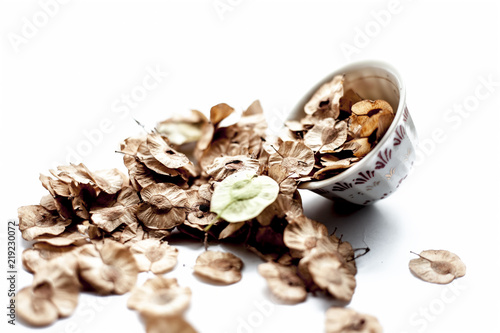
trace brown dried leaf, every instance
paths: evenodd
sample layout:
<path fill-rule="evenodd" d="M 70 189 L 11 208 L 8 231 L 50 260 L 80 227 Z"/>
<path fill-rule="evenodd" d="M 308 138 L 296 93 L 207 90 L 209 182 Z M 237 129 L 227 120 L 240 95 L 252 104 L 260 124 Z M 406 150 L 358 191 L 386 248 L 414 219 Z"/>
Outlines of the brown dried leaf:
<path fill-rule="evenodd" d="M 94 244 L 81 247 L 78 257 L 79 273 L 81 278 L 91 289 L 99 294 L 105 295 L 112 294 L 123 294 L 131 290 L 135 285 L 139 271 L 135 260 L 129 248 L 113 240 L 105 240 L 99 250 Z"/>
<path fill-rule="evenodd" d="M 322 111 L 326 113 L 326 117 L 330 117 L 336 119 L 339 114 L 339 101 L 343 94 L 343 83 L 344 79 L 343 75 L 337 75 L 331 81 L 324 84 L 317 90 L 311 98 L 309 102 L 305 105 L 304 110 L 307 115 L 311 115 L 319 111 Z"/>
<path fill-rule="evenodd" d="M 370 315 L 365 314 L 361 314 L 349 308 L 331 307 L 326 312 L 326 320 L 325 327 L 326 333 L 381 333 L 384 331 L 376 318 Z"/>
<path fill-rule="evenodd" d="M 269 289 L 276 298 L 285 303 L 290 304 L 296 304 L 304 301 L 307 297 L 307 292 L 304 283 L 297 274 L 296 266 L 285 266 L 272 262 L 271 262 L 258 265 L 258 273 L 265 278 L 268 284 Z"/>
<path fill-rule="evenodd" d="M 102 229 L 107 232 L 112 232 L 120 226 L 123 225 L 130 225 L 136 223 L 136 218 L 133 212 L 129 208 L 122 206 L 115 206 L 113 207 L 103 208 L 95 211 L 91 211 L 91 218 L 92 222 Z"/>
<path fill-rule="evenodd" d="M 170 229 L 184 222 L 186 215 L 185 208 L 187 204 L 187 195 L 179 186 L 168 183 L 151 184 L 143 189 L 140 193 L 144 203 L 139 206 L 137 213 L 137 218 L 145 224 L 148 228 L 155 229 Z"/>
<path fill-rule="evenodd" d="M 47 326 L 59 318 L 69 316 L 77 306 L 80 287 L 76 273 L 76 261 L 74 257 L 66 256 L 53 259 L 38 269 L 34 277 L 32 286 L 26 287 L 19 291 L 16 297 L 16 305 L 17 315 L 24 321 L 33 326 Z"/>
<path fill-rule="evenodd" d="M 30 273 L 34 273 L 47 264 L 47 262 L 57 257 L 65 255 L 73 251 L 78 248 L 74 246 L 55 246 L 45 243 L 39 242 L 41 243 L 35 243 L 32 248 L 28 248 L 23 251 L 22 256 L 22 262 L 25 269 Z"/>
<path fill-rule="evenodd" d="M 71 224 L 72 221 L 68 219 L 64 220 L 58 216 L 54 216 L 51 212 L 39 205 L 33 205 L 29 206 L 23 206 L 18 208 L 19 228 L 22 233 L 22 237 L 26 240 L 30 241 L 41 235 L 58 235 L 64 232 L 67 226 Z"/>
<path fill-rule="evenodd" d="M 198 256 L 194 269 L 195 274 L 209 280 L 209 281 L 226 285 L 235 283 L 241 280 L 241 271 L 243 267 L 243 263 L 240 258 L 231 253 L 216 251 L 206 251 Z"/>
<path fill-rule="evenodd" d="M 260 165 L 258 160 L 250 158 L 244 155 L 240 155 L 238 156 L 224 156 L 215 158 L 212 164 L 208 166 L 205 170 L 207 174 L 211 176 L 214 181 L 220 181 L 224 179 L 235 172 L 246 170 L 254 171 L 257 172 Z"/>
<path fill-rule="evenodd" d="M 292 257 L 301 258 L 305 256 L 316 246 L 319 239 L 326 237 L 328 237 L 328 231 L 325 225 L 316 221 L 310 219 L 303 215 L 298 218 L 289 220 L 290 223 L 286 226 L 283 235 L 284 244 L 291 250 Z"/>
<path fill-rule="evenodd" d="M 293 177 L 309 175 L 314 166 L 315 160 L 313 151 L 303 143 L 299 142 L 287 141 L 281 144 L 277 152 L 273 153 L 269 158 L 269 163 L 271 166 L 275 164 L 280 164 L 290 172 L 294 174 Z"/>
<path fill-rule="evenodd" d="M 166 242 L 162 242 L 156 239 L 144 239 L 133 244 L 130 248 L 130 250 L 134 257 L 141 272 L 150 271 L 156 274 L 162 274 L 172 270 L 177 263 L 178 249 L 171 246 Z"/>
<path fill-rule="evenodd" d="M 212 107 L 210 111 L 210 122 L 215 126 L 217 126 L 220 122 L 226 118 L 234 112 L 234 108 L 233 108 L 223 102 Z"/>
<path fill-rule="evenodd" d="M 307 263 L 307 268 L 315 284 L 323 290 L 327 290 L 332 296 L 341 301 L 349 302 L 352 298 L 356 286 L 356 282 L 354 276 L 344 265 L 343 259 L 337 253 L 319 252 L 317 253 L 311 253 L 308 257 L 304 258 Z"/>
<path fill-rule="evenodd" d="M 326 118 L 316 123 L 314 127 L 305 134 L 304 139 L 304 144 L 316 152 L 325 153 L 332 152 L 338 149 L 347 139 L 347 123 L 344 121 L 337 121 L 332 118 Z"/>
<path fill-rule="evenodd" d="M 464 276 L 466 272 L 466 266 L 457 255 L 445 250 L 427 250 L 420 253 L 419 258 L 411 260 L 409 264 L 410 271 L 417 277 L 427 282 L 441 284 L 445 284 L 449 283 L 455 279 Z"/>
<path fill-rule="evenodd" d="M 127 302 L 128 308 L 137 311 L 146 318 L 173 318 L 181 315 L 186 311 L 190 304 L 191 296 L 191 290 L 187 287 L 180 287 L 175 278 L 168 278 L 160 276 L 156 276 L 147 280 L 142 286 L 138 286 L 134 288 Z"/>
<path fill-rule="evenodd" d="M 147 136 L 147 146 L 150 152 L 154 157 L 157 160 L 165 166 L 170 169 L 175 169 L 183 167 L 191 163 L 187 156 L 172 149 L 164 138 L 160 134 L 156 133 L 152 133 Z"/>

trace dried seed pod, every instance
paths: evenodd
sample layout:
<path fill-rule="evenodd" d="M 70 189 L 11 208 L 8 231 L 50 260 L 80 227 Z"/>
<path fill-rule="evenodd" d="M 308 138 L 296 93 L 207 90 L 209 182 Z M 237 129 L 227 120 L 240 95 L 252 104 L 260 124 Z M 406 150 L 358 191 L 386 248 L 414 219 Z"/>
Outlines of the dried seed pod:
<path fill-rule="evenodd" d="M 23 206 L 18 208 L 19 228 L 22 233 L 22 237 L 26 240 L 30 241 L 41 235 L 58 235 L 64 232 L 67 226 L 71 224 L 72 221 L 68 219 L 64 220 L 58 216 L 54 216 L 50 211 L 39 205 L 33 205 L 29 206 Z"/>
<path fill-rule="evenodd" d="M 187 199 L 187 204 L 186 208 L 188 213 L 187 216 L 187 221 L 184 222 L 184 224 L 190 227 L 203 231 L 204 228 L 214 222 L 217 215 L 214 213 L 210 212 L 210 202 L 211 194 L 205 186 L 201 186 L 198 190 L 192 189 L 186 191 Z M 206 196 L 209 192 L 208 198 L 210 199 L 205 199 L 202 194 Z"/>
<path fill-rule="evenodd" d="M 333 152 L 339 148 L 346 141 L 348 132 L 347 131 L 347 123 L 344 121 L 337 121 L 332 118 L 325 118 L 315 124 L 314 127 L 307 132 L 304 137 L 304 144 L 316 152 L 324 153 Z"/>
<path fill-rule="evenodd" d="M 49 261 L 44 265 L 39 268 L 35 274 L 32 285 L 21 289 L 16 296 L 16 312 L 23 321 L 33 326 L 48 326 L 60 317 L 67 317 L 73 312 L 77 305 L 80 286 L 76 273 L 76 262 L 74 257 L 67 256 L 53 259 Z"/>
<path fill-rule="evenodd" d="M 328 231 L 325 225 L 316 221 L 310 219 L 303 215 L 298 218 L 289 220 L 290 223 L 286 226 L 283 235 L 283 239 L 285 244 L 291 251 L 292 256 L 295 257 L 301 258 L 308 254 L 317 244 L 318 240 L 322 238 L 328 237 Z"/>
<path fill-rule="evenodd" d="M 166 167 L 170 169 L 175 169 L 183 167 L 191 163 L 187 156 L 172 149 L 164 138 L 160 134 L 156 133 L 152 133 L 147 136 L 147 146 L 150 152 L 154 157 L 156 159 Z"/>
<path fill-rule="evenodd" d="M 136 223 L 136 218 L 132 210 L 126 207 L 120 205 L 118 206 L 98 209 L 98 210 L 91 211 L 91 219 L 93 223 L 103 230 L 107 232 L 112 232 L 120 226 L 123 225 L 130 225 Z"/>
<path fill-rule="evenodd" d="M 269 262 L 258 265 L 258 273 L 266 279 L 269 289 L 276 298 L 285 303 L 290 304 L 296 304 L 304 301 L 307 297 L 307 292 L 304 284 L 300 277 L 297 274 L 296 266 L 284 266 L 273 262 Z"/>
<path fill-rule="evenodd" d="M 363 124 L 359 133 L 360 137 L 368 137 L 377 130 L 377 139 L 381 138 L 392 122 L 394 118 L 394 114 L 389 110 L 381 110 L 374 115 L 370 116 Z"/>
<path fill-rule="evenodd" d="M 191 288 L 179 286 L 176 278 L 168 278 L 160 276 L 156 276 L 147 280 L 142 286 L 138 286 L 133 289 L 127 303 L 128 308 L 137 311 L 146 318 L 173 318 L 181 315 L 186 311 L 190 304 L 191 298 Z"/>
<path fill-rule="evenodd" d="M 226 285 L 235 283 L 241 280 L 241 271 L 243 267 L 243 263 L 240 258 L 231 253 L 216 251 L 206 251 L 198 256 L 194 269 L 195 274 L 207 279 L 212 282 L 218 283 Z"/>
<path fill-rule="evenodd" d="M 352 275 L 356 275 L 357 270 L 354 251 L 352 245 L 346 241 L 342 241 L 334 235 L 331 236 L 318 239 L 316 246 L 312 251 L 316 253 L 325 252 L 338 254 L 343 260 L 343 264 L 349 271 Z"/>
<path fill-rule="evenodd" d="M 111 294 L 123 294 L 131 290 L 135 285 L 139 271 L 137 264 L 129 248 L 113 240 L 105 240 L 99 251 L 94 244 L 81 247 L 78 257 L 79 274 L 81 279 L 94 291 L 100 294 L 106 295 Z"/>
<path fill-rule="evenodd" d="M 46 209 L 52 213 L 56 213 L 57 211 L 57 207 L 54 201 L 56 200 L 52 197 L 53 196 L 48 194 L 48 195 L 43 196 L 40 200 L 40 206 L 41 206 Z"/>
<path fill-rule="evenodd" d="M 331 307 L 326 312 L 326 316 L 325 329 L 326 333 L 382 333 L 383 329 L 376 318 L 370 315 L 365 314 L 361 314 L 349 308 Z"/>
<path fill-rule="evenodd" d="M 464 276 L 466 271 L 466 266 L 457 255 L 445 250 L 427 250 L 422 252 L 418 255 L 419 258 L 411 260 L 409 264 L 410 271 L 417 277 L 428 282 L 440 284 L 445 284 L 449 283 L 455 279 Z"/>
<path fill-rule="evenodd" d="M 33 273 L 37 271 L 41 268 L 46 266 L 47 262 L 53 259 L 67 254 L 78 248 L 74 246 L 55 246 L 44 242 L 40 242 L 34 244 L 32 248 L 28 248 L 23 251 L 22 256 L 22 262 L 24 267 L 28 272 Z"/>
<path fill-rule="evenodd" d="M 366 155 L 371 151 L 372 147 L 371 143 L 369 142 L 368 138 L 357 138 L 359 139 L 354 139 L 348 142 L 343 146 L 343 150 L 350 150 L 352 151 L 354 156 L 358 157 L 362 157 Z"/>
<path fill-rule="evenodd" d="M 244 155 L 238 156 L 224 156 L 216 158 L 215 159 L 212 164 L 207 167 L 206 172 L 212 179 L 216 181 L 220 181 L 224 179 L 230 175 L 236 172 L 245 170 L 250 171 L 257 173 L 260 165 L 258 160 L 250 158 Z"/>
<path fill-rule="evenodd" d="M 91 173 L 92 178 L 97 187 L 103 191 L 108 194 L 114 194 L 121 190 L 124 187 L 128 185 L 128 178 L 121 172 L 116 168 L 114 169 L 98 170 Z"/>
<path fill-rule="evenodd" d="M 314 157 L 314 152 L 302 142 L 286 141 L 281 144 L 278 150 L 269 157 L 269 165 L 280 164 L 296 177 L 308 175 L 314 167 L 315 160 Z"/>
<path fill-rule="evenodd" d="M 301 259 L 306 262 L 308 271 L 312 279 L 317 286 L 323 290 L 327 290 L 330 295 L 341 301 L 349 302 L 352 298 L 356 286 L 356 282 L 354 276 L 343 264 L 343 259 L 337 253 L 320 252 L 316 253 L 311 253 L 308 257 Z"/>
<path fill-rule="evenodd" d="M 336 119 L 339 114 L 339 101 L 343 94 L 343 83 L 344 79 L 343 75 L 337 75 L 331 81 L 324 84 L 317 90 L 309 101 L 304 107 L 304 110 L 307 115 L 311 115 L 319 111 L 326 111 L 327 115 L 332 118 Z"/>
<path fill-rule="evenodd" d="M 138 219 L 146 226 L 151 229 L 170 229 L 184 222 L 186 213 L 185 208 L 187 201 L 187 195 L 179 186 L 167 183 L 151 184 L 143 189 L 140 193 L 144 203 L 140 205 L 136 214 Z"/>
<path fill-rule="evenodd" d="M 83 245 L 88 243 L 87 237 L 77 232 L 72 232 L 66 231 L 61 234 L 57 236 L 52 236 L 50 235 L 37 237 L 36 240 L 39 243 L 45 243 L 55 247 L 64 247 L 72 245 L 77 246 Z"/>
<path fill-rule="evenodd" d="M 350 89 L 346 91 L 345 91 L 342 97 L 340 98 L 339 103 L 339 108 L 340 110 L 350 114 L 351 112 L 352 105 L 353 105 L 362 100 L 364 100 L 358 94 L 351 89 Z"/>
<path fill-rule="evenodd" d="M 358 116 L 364 115 L 371 116 L 383 110 L 389 111 L 393 114 L 393 109 L 389 103 L 383 100 L 363 100 L 356 103 L 351 107 L 352 113 Z"/>
<path fill-rule="evenodd" d="M 134 257 L 141 272 L 150 271 L 156 274 L 163 274 L 173 269 L 177 263 L 178 249 L 171 246 L 166 242 L 162 242 L 156 239 L 144 239 L 133 244 L 130 248 L 130 250 Z"/>

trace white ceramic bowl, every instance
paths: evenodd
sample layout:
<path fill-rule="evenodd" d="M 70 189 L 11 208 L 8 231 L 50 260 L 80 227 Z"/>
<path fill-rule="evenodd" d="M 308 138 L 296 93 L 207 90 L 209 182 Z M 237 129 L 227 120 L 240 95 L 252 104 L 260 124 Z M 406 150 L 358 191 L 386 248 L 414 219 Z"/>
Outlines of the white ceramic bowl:
<path fill-rule="evenodd" d="M 321 85 L 332 80 L 334 76 L 345 73 L 344 91 L 352 89 L 364 98 L 373 100 L 382 99 L 388 101 L 395 112 L 395 118 L 384 136 L 374 148 L 359 162 L 350 168 L 337 175 L 327 179 L 302 183 L 299 188 L 310 190 L 332 200 L 341 199 L 360 205 L 368 205 L 385 198 L 395 192 L 406 178 L 415 160 L 415 150 L 417 142 L 416 130 L 406 105 L 406 90 L 401 76 L 391 65 L 375 61 L 365 61 L 351 64 L 335 71 L 322 80 L 305 95 L 292 111 L 289 120 L 296 120 L 305 116 L 304 106 Z"/>

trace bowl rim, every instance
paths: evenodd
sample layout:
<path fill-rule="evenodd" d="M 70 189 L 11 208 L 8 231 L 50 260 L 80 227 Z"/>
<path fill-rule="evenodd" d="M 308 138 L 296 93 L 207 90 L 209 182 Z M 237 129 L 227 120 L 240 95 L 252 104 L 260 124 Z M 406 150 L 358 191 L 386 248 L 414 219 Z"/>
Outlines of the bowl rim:
<path fill-rule="evenodd" d="M 358 163 L 337 175 L 326 179 L 314 181 L 302 182 L 299 186 L 300 189 L 314 190 L 328 187 L 353 175 L 360 171 L 367 163 L 371 159 L 378 154 L 381 149 L 399 124 L 404 113 L 404 109 L 406 105 L 406 88 L 403 80 L 398 70 L 391 65 L 383 61 L 375 60 L 365 60 L 348 64 L 336 70 L 325 77 L 320 81 L 305 94 L 295 106 L 289 119 L 296 119 L 299 114 L 314 92 L 323 84 L 331 80 L 336 75 L 348 72 L 356 71 L 367 67 L 382 69 L 393 75 L 396 79 L 400 95 L 395 117 L 384 136 L 370 152 Z"/>

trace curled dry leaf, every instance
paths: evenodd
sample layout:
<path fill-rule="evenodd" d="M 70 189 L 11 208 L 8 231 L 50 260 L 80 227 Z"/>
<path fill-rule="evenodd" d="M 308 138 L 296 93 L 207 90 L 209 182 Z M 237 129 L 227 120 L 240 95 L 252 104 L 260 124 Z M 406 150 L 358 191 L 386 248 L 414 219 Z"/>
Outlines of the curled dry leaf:
<path fill-rule="evenodd" d="M 70 256 L 65 256 L 54 259 L 47 262 L 36 271 L 32 285 L 24 288 L 19 291 L 16 296 L 16 313 L 21 319 L 30 325 L 35 326 L 48 326 L 60 317 L 67 317 L 73 312 L 77 305 L 80 286 L 76 273 L 76 262 L 74 257 Z"/>
<path fill-rule="evenodd" d="M 449 283 L 455 279 L 464 276 L 466 271 L 466 266 L 457 255 L 445 250 L 428 250 L 420 252 L 419 258 L 411 260 L 409 264 L 410 271 L 416 276 L 421 279 L 428 282 L 440 284 L 445 284 Z"/>
<path fill-rule="evenodd" d="M 147 136 L 146 143 L 150 153 L 154 158 L 166 167 L 170 169 L 175 169 L 183 167 L 191 163 L 187 156 L 174 150 L 160 134 L 156 133 L 152 133 Z"/>
<path fill-rule="evenodd" d="M 210 166 L 206 170 L 207 174 L 211 176 L 215 181 L 220 181 L 224 179 L 230 175 L 236 172 L 245 170 L 252 171 L 257 174 L 260 165 L 258 160 L 250 158 L 244 155 L 240 155 L 238 156 L 224 156 L 216 158 Z"/>
<path fill-rule="evenodd" d="M 303 215 L 302 214 L 299 218 L 291 219 L 285 229 L 283 235 L 284 244 L 291 250 L 291 255 L 298 258 L 301 258 L 308 254 L 317 244 L 320 239 L 328 237 L 328 231 L 325 225 L 316 221 L 310 219 Z"/>
<path fill-rule="evenodd" d="M 65 220 L 57 216 L 52 215 L 52 213 L 40 205 L 32 205 L 30 206 L 23 206 L 18 208 L 19 228 L 22 233 L 22 237 L 26 240 L 30 241 L 41 235 L 58 235 L 64 232 L 67 226 L 71 224 L 71 220 Z"/>
<path fill-rule="evenodd" d="M 241 280 L 241 271 L 243 267 L 243 263 L 240 258 L 231 253 L 216 251 L 206 251 L 198 256 L 194 269 L 195 274 L 209 280 L 209 281 L 226 285 L 235 283 Z"/>
<path fill-rule="evenodd" d="M 129 248 L 115 241 L 109 240 L 105 240 L 100 249 L 98 250 L 95 245 L 91 244 L 83 246 L 79 251 L 78 259 L 79 273 L 80 277 L 86 285 L 99 294 L 107 295 L 110 294 L 123 294 L 131 290 L 135 285 L 139 271 L 137 264 Z"/>
<path fill-rule="evenodd" d="M 186 191 L 187 199 L 187 220 L 183 223 L 187 226 L 203 231 L 203 229 L 214 221 L 216 214 L 210 212 L 210 205 L 211 193 L 206 186 L 202 186 L 198 189 L 191 189 Z"/>
<path fill-rule="evenodd" d="M 358 116 L 362 116 L 365 115 L 369 117 L 381 111 L 388 111 L 393 113 L 393 110 L 389 103 L 383 100 L 363 100 L 354 104 L 351 109 L 352 113 Z"/>
<path fill-rule="evenodd" d="M 326 312 L 326 316 L 325 329 L 326 333 L 381 333 L 384 331 L 376 318 L 370 315 L 365 314 L 361 314 L 349 308 L 331 307 Z"/>
<path fill-rule="evenodd" d="M 221 181 L 215 189 L 212 198 L 210 211 L 217 213 L 219 217 L 229 222 L 242 222 L 253 218 L 257 216 L 269 205 L 275 201 L 279 192 L 279 186 L 272 178 L 265 176 L 259 176 L 250 171 L 242 171 L 234 174 Z"/>
<path fill-rule="evenodd" d="M 107 232 L 112 232 L 117 228 L 122 225 L 131 225 L 136 222 L 136 218 L 133 212 L 127 207 L 119 205 L 117 206 L 99 209 L 91 212 L 91 218 L 92 222 L 100 228 Z"/>
<path fill-rule="evenodd" d="M 324 84 L 316 91 L 308 103 L 305 105 L 304 110 L 306 114 L 311 115 L 318 111 L 327 110 L 327 114 L 332 118 L 337 118 L 339 114 L 339 101 L 343 94 L 343 83 L 344 79 L 343 75 L 337 75 L 331 81 Z"/>
<path fill-rule="evenodd" d="M 285 303 L 290 304 L 294 304 L 302 302 L 307 298 L 307 292 L 304 284 L 300 277 L 297 274 L 296 266 L 284 266 L 273 262 L 269 262 L 258 265 L 258 273 L 266 279 L 269 289 L 276 298 Z"/>
<path fill-rule="evenodd" d="M 210 111 L 210 122 L 215 126 L 234 112 L 234 108 L 231 107 L 225 103 L 221 103 L 212 107 Z"/>
<path fill-rule="evenodd" d="M 48 243 L 43 242 L 39 242 L 34 244 L 32 248 L 28 248 L 23 251 L 22 256 L 22 262 L 24 267 L 28 272 L 33 273 L 39 270 L 39 268 L 43 267 L 52 259 L 68 254 L 78 248 L 74 246 L 55 246 Z"/>
<path fill-rule="evenodd" d="M 137 263 L 140 272 L 150 271 L 156 274 L 160 274 L 165 273 L 173 269 L 177 263 L 178 250 L 170 245 L 166 242 L 162 242 L 157 239 L 144 239 L 133 244 L 130 249 Z"/>
<path fill-rule="evenodd" d="M 168 278 L 160 276 L 155 276 L 154 278 L 148 279 L 143 285 L 134 288 L 127 303 L 128 308 L 137 311 L 146 318 L 170 318 L 182 315 L 190 305 L 191 297 L 191 290 L 187 287 L 183 287 L 179 286 L 176 278 Z"/>
<path fill-rule="evenodd" d="M 153 229 L 170 229 L 184 222 L 186 213 L 185 208 L 187 201 L 187 196 L 185 191 L 175 184 L 164 183 L 150 185 L 143 189 L 140 193 L 144 203 L 139 206 L 137 214 L 138 219 L 147 227 Z"/>
<path fill-rule="evenodd" d="M 312 253 L 303 259 L 307 264 L 308 271 L 312 279 L 317 286 L 323 290 L 327 290 L 330 295 L 341 301 L 349 302 L 352 298 L 356 286 L 356 282 L 353 274 L 345 267 L 343 259 L 337 253 L 320 252 L 318 253 Z"/>

